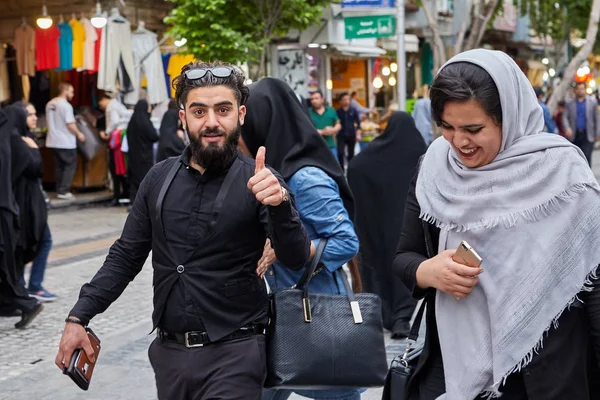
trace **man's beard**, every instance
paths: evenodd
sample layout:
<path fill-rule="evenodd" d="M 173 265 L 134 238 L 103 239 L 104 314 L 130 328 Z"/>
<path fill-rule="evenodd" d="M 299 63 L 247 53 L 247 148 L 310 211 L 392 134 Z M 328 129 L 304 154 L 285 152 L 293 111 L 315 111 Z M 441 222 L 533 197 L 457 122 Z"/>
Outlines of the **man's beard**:
<path fill-rule="evenodd" d="M 207 170 L 214 171 L 222 171 L 229 167 L 236 154 L 238 144 L 241 131 L 241 126 L 238 121 L 237 127 L 232 131 L 227 134 L 225 131 L 218 129 L 205 129 L 196 136 L 189 133 L 189 125 L 186 129 L 190 142 L 191 157 L 193 161 Z M 210 143 L 206 147 L 202 142 L 203 136 L 214 134 L 225 136 L 225 141 L 221 148 L 218 143 Z"/>

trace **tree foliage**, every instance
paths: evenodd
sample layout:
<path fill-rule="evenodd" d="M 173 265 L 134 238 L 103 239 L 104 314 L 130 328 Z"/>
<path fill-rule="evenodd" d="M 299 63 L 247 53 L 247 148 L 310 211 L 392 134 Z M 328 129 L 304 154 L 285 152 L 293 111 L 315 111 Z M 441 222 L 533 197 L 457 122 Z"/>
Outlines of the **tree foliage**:
<path fill-rule="evenodd" d="M 312 25 L 320 24 L 324 7 L 333 2 L 330 0 L 168 0 L 176 5 L 171 13 L 164 21 L 171 26 L 170 34 L 178 38 L 187 38 L 187 50 L 200 60 L 219 60 L 235 63 L 249 62 L 261 64 L 259 75 L 264 75 L 264 63 L 268 44 L 272 38 L 285 35 L 291 29 L 303 30 Z"/>

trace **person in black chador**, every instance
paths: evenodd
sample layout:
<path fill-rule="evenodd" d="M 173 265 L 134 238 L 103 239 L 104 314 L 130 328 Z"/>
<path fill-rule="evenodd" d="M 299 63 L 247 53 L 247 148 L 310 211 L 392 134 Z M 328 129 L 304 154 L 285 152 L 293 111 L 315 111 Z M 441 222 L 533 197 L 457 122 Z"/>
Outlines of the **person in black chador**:
<path fill-rule="evenodd" d="M 84 328 L 94 316 L 106 310 L 140 271 L 151 249 L 154 272 L 154 301 L 153 324 L 158 336 L 150 346 L 149 357 L 155 373 L 159 399 L 206 399 L 237 400 L 260 399 L 266 374 L 266 349 L 264 331 L 268 318 L 268 297 L 264 281 L 256 273 L 257 263 L 262 255 L 266 239 L 270 239 L 278 260 L 291 269 L 301 269 L 309 259 L 310 243 L 282 177 L 265 166 L 265 147 L 259 149 L 255 161 L 238 153 L 237 144 L 246 112 L 245 104 L 249 93 L 243 73 L 230 64 L 194 62 L 185 66 L 175 82 L 180 118 L 192 142 L 179 158 L 170 158 L 152 168 L 142 183 L 120 238 L 111 248 L 104 264 L 89 284 L 83 285 L 78 302 L 69 314 L 55 363 L 62 370 L 68 365 L 75 349 L 82 348 L 93 360 L 94 354 Z"/>
<path fill-rule="evenodd" d="M 392 115 L 384 132 L 350 162 L 348 170 L 348 179 L 355 198 L 356 206 L 355 226 L 360 242 L 360 250 L 359 263 L 364 291 L 378 294 L 382 300 L 384 327 L 392 332 L 392 338 L 407 338 L 410 328 L 410 320 L 416 303 L 410 292 L 392 270 L 392 263 L 400 237 L 406 198 L 410 182 L 415 173 L 418 160 L 426 151 L 427 147 L 412 118 L 407 113 L 397 112 Z"/>
<path fill-rule="evenodd" d="M 182 155 L 181 154 L 185 148 L 185 144 L 183 140 L 184 136 L 183 130 L 180 130 L 179 109 L 175 101 L 169 102 L 169 108 L 164 115 L 160 127 L 160 135 L 157 156 L 157 162 L 160 162 L 170 157 Z"/>
<path fill-rule="evenodd" d="M 150 106 L 146 100 L 140 100 L 135 106 L 134 110 L 127 128 L 128 152 L 128 177 L 130 190 L 129 191 L 131 202 L 134 201 L 140 185 L 146 175 L 153 165 L 153 143 L 159 140 L 157 132 L 150 119 Z"/>
<path fill-rule="evenodd" d="M 43 304 L 28 295 L 27 291 L 19 278 L 19 262 L 16 252 L 20 233 L 19 208 L 14 196 L 13 186 L 31 165 L 34 161 L 27 145 L 14 128 L 15 124 L 11 112 L 7 113 L 6 110 L 0 110 L 0 302 L 12 309 L 20 310 L 22 314 L 21 320 L 15 324 L 15 328 L 26 328 L 43 309 Z"/>

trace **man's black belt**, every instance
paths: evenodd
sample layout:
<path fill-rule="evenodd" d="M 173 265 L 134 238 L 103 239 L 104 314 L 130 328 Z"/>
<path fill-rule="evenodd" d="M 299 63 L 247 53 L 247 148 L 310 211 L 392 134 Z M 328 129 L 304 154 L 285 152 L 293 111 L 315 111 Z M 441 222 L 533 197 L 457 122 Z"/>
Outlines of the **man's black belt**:
<path fill-rule="evenodd" d="M 166 331 L 159 328 L 157 330 L 157 336 L 163 340 L 176 343 L 182 344 L 189 348 L 202 347 L 211 344 L 229 341 L 259 334 L 264 334 L 266 326 L 263 324 L 249 324 L 216 341 L 211 341 L 208 336 L 207 332 L 201 331 L 193 331 L 182 333 L 175 333 Z"/>

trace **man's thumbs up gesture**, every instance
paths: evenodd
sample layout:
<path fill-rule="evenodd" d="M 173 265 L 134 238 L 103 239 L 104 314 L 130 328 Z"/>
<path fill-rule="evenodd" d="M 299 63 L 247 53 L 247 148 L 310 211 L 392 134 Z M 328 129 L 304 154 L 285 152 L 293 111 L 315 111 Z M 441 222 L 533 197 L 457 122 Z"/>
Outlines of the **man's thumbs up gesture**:
<path fill-rule="evenodd" d="M 256 162 L 255 173 L 248 183 L 248 187 L 255 195 L 258 201 L 265 205 L 274 206 L 280 205 L 284 200 L 286 193 L 275 176 L 269 169 L 265 167 L 265 159 L 266 151 L 265 147 L 260 147 L 256 156 Z"/>

